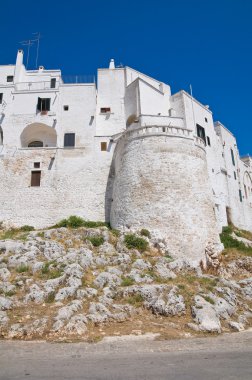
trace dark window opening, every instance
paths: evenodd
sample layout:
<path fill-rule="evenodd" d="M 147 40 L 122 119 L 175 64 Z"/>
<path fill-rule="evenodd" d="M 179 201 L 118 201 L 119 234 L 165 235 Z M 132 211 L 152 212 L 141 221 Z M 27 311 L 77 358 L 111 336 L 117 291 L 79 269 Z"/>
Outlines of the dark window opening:
<path fill-rule="evenodd" d="M 208 120 L 205 116 L 205 122 L 208 122 Z"/>
<path fill-rule="evenodd" d="M 38 111 L 39 111 L 43 113 L 44 112 L 50 111 L 50 105 L 51 99 L 49 98 L 40 98 L 39 96 L 38 101 L 37 107 Z"/>
<path fill-rule="evenodd" d="M 41 171 L 32 171 L 31 174 L 31 186 L 34 187 L 38 187 L 40 186 L 41 176 Z"/>
<path fill-rule="evenodd" d="M 40 162 L 34 162 L 34 168 L 40 168 Z"/>
<path fill-rule="evenodd" d="M 106 107 L 108 108 L 103 107 L 105 108 L 101 108 L 100 111 L 102 113 L 107 113 L 111 112 L 111 108 Z"/>
<path fill-rule="evenodd" d="M 210 139 L 208 135 L 207 137 L 207 143 L 210 147 L 211 146 Z"/>
<path fill-rule="evenodd" d="M 230 149 L 231 153 L 232 162 L 235 167 L 235 163 L 234 154 L 232 149 Z"/>
<path fill-rule="evenodd" d="M 107 142 L 101 142 L 101 151 L 107 151 Z"/>
<path fill-rule="evenodd" d="M 3 131 L 1 127 L 0 128 L 0 145 L 3 145 Z"/>
<path fill-rule="evenodd" d="M 56 88 L 56 78 L 51 78 L 50 84 L 50 88 Z"/>
<path fill-rule="evenodd" d="M 206 140 L 205 129 L 201 126 L 198 124 L 196 124 L 197 130 L 197 136 L 204 140 L 204 141 L 206 145 Z"/>
<path fill-rule="evenodd" d="M 162 127 L 162 131 L 165 132 L 166 130 L 166 128 L 164 127 Z"/>
<path fill-rule="evenodd" d="M 64 105 L 63 107 L 64 111 L 68 111 L 69 110 L 69 106 L 68 105 Z"/>
<path fill-rule="evenodd" d="M 7 76 L 7 82 L 13 82 L 14 78 L 14 76 Z"/>
<path fill-rule="evenodd" d="M 29 143 L 28 146 L 29 147 L 43 147 L 43 142 L 41 141 L 33 141 Z"/>
<path fill-rule="evenodd" d="M 65 133 L 64 138 L 64 147 L 74 147 L 75 145 L 75 133 Z"/>
<path fill-rule="evenodd" d="M 239 190 L 239 194 L 240 202 L 242 202 L 242 194 L 241 190 Z"/>
<path fill-rule="evenodd" d="M 236 181 L 237 178 L 235 170 L 234 173 L 234 178 Z"/>
<path fill-rule="evenodd" d="M 0 93 L 0 104 L 2 104 L 3 98 L 3 93 Z"/>

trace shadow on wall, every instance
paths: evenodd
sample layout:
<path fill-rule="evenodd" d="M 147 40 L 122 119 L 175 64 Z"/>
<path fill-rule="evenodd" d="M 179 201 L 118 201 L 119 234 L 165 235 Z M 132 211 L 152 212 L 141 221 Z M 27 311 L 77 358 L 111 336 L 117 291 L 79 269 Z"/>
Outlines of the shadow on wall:
<path fill-rule="evenodd" d="M 113 199 L 113 189 L 115 177 L 115 153 L 116 149 L 115 149 L 112 160 L 109 174 L 106 188 L 105 197 L 105 221 L 106 223 L 110 223 L 110 216 Z"/>

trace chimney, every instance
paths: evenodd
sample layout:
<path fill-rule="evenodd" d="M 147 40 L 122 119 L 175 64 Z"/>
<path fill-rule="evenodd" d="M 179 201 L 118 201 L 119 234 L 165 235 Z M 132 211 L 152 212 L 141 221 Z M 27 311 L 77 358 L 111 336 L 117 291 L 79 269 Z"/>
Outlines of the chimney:
<path fill-rule="evenodd" d="M 24 56 L 23 50 L 18 50 L 17 54 L 16 63 L 14 79 L 14 83 L 18 83 L 20 81 L 21 71 L 23 64 L 23 54 Z"/>
<path fill-rule="evenodd" d="M 115 64 L 114 59 L 112 59 L 110 60 L 109 69 L 115 69 Z"/>

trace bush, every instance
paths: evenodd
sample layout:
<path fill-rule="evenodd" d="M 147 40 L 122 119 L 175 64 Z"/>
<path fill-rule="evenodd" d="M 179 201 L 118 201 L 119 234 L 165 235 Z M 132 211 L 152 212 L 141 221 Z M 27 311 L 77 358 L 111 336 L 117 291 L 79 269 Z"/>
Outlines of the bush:
<path fill-rule="evenodd" d="M 20 226 L 20 230 L 24 232 L 30 231 L 34 231 L 34 227 L 29 225 L 25 225 L 21 227 Z"/>
<path fill-rule="evenodd" d="M 95 236 L 89 237 L 86 239 L 89 240 L 92 244 L 93 246 L 97 247 L 103 244 L 104 243 L 104 239 L 103 236 L 98 236 L 99 235 Z"/>
<path fill-rule="evenodd" d="M 20 265 L 20 266 L 16 268 L 16 272 L 21 273 L 27 272 L 29 271 L 29 267 L 27 265 L 23 264 Z"/>
<path fill-rule="evenodd" d="M 234 238 L 229 234 L 231 234 L 233 230 L 232 227 L 228 226 L 229 227 L 223 227 L 222 233 L 220 235 L 221 242 L 223 243 L 225 249 L 229 249 L 231 248 L 236 249 L 239 251 L 245 252 L 246 253 L 250 255 L 252 255 L 252 249 L 251 247 L 247 247 L 242 241 L 239 241 Z"/>
<path fill-rule="evenodd" d="M 134 284 L 134 280 L 132 278 L 128 277 L 123 277 L 122 279 L 121 286 L 130 286 Z"/>
<path fill-rule="evenodd" d="M 150 232 L 146 229 L 142 229 L 140 232 L 141 235 L 146 237 L 151 238 L 151 236 Z"/>
<path fill-rule="evenodd" d="M 144 239 L 136 236 L 133 234 L 126 234 L 124 238 L 124 242 L 127 248 L 130 249 L 134 249 L 134 248 L 142 252 L 146 250 L 148 246 L 148 242 Z"/>
<path fill-rule="evenodd" d="M 104 226 L 108 226 L 108 224 L 104 222 L 96 221 L 98 222 L 90 221 L 86 221 L 82 218 L 77 216 L 71 216 L 67 219 L 64 219 L 62 220 L 53 227 L 64 227 L 77 228 L 82 227 L 91 228 L 95 228 Z"/>

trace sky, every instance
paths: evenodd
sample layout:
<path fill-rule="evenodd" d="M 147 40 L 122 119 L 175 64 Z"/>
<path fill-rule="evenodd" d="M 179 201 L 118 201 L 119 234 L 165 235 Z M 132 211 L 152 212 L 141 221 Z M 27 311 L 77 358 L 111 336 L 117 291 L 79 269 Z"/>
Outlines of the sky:
<path fill-rule="evenodd" d="M 127 65 L 170 85 L 173 94 L 182 89 L 188 91 L 191 83 L 194 97 L 204 104 L 208 104 L 213 113 L 214 119 L 222 122 L 236 137 L 241 155 L 252 154 L 252 32 L 252 0 L 91 0 L 87 1 L 75 0 L 45 0 L 41 1 L 27 0 L 1 0 L 1 43 L 0 64 L 15 63 L 16 52 L 21 46 L 19 42 L 34 38 L 33 33 L 38 32 L 42 34 L 38 63 L 48 69 L 61 69 L 64 75 L 83 75 L 96 74 L 97 68 L 107 67 L 111 58 L 115 59 L 116 65 Z M 29 69 L 35 69 L 36 46 L 32 45 L 30 53 Z"/>

